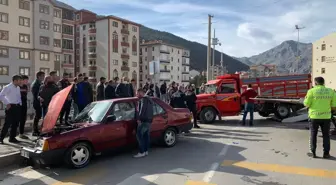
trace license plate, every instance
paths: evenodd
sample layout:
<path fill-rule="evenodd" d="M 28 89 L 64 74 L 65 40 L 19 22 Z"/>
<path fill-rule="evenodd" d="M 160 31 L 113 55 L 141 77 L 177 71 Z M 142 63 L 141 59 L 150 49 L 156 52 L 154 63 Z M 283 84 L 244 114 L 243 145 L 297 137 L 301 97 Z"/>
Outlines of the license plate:
<path fill-rule="evenodd" d="M 22 150 L 21 151 L 21 156 L 25 158 L 29 158 L 29 152 Z"/>

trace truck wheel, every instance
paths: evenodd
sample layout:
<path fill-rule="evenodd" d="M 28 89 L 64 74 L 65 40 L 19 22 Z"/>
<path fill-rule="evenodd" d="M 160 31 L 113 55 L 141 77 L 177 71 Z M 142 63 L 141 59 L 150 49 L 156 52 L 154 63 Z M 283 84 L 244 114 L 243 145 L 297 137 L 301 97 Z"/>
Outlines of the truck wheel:
<path fill-rule="evenodd" d="M 271 114 L 267 112 L 258 111 L 260 112 L 258 112 L 260 116 L 265 117 L 267 117 Z"/>
<path fill-rule="evenodd" d="M 207 107 L 203 109 L 200 114 L 200 118 L 202 123 L 209 124 L 213 123 L 215 121 L 217 113 L 216 112 L 214 108 L 210 107 Z"/>
<path fill-rule="evenodd" d="M 275 116 L 280 119 L 284 119 L 289 117 L 290 115 L 290 108 L 289 106 L 284 104 L 281 104 L 276 107 Z"/>

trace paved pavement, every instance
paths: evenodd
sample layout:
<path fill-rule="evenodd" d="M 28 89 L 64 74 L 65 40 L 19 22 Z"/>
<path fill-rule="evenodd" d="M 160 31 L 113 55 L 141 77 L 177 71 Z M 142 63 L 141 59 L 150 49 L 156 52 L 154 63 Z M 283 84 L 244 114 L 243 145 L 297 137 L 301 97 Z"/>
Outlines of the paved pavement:
<path fill-rule="evenodd" d="M 336 177 L 336 159 L 312 159 L 307 157 L 309 132 L 305 127 L 305 123 L 286 124 L 273 122 L 268 120 L 260 120 L 254 128 L 237 126 L 238 118 L 232 118 L 213 125 L 202 125 L 202 129 L 194 131 L 187 135 L 181 136 L 176 146 L 171 148 L 154 147 L 146 158 L 138 159 L 133 159 L 132 154 L 136 152 L 123 152 L 115 155 L 98 157 L 86 168 L 78 170 L 72 170 L 61 167 L 34 170 L 29 167 L 19 168 L 15 166 L 0 170 L 0 185 L 43 185 L 47 184 L 56 185 L 181 185 L 239 185 L 243 184 L 268 185 L 294 185 L 298 184 L 313 185 L 330 185 L 335 183 Z M 319 138 L 318 147 L 318 155 L 322 156 L 322 145 L 321 138 Z M 332 138 L 332 149 L 336 148 L 336 138 Z M 336 150 L 332 150 L 331 155 L 336 156 Z"/>

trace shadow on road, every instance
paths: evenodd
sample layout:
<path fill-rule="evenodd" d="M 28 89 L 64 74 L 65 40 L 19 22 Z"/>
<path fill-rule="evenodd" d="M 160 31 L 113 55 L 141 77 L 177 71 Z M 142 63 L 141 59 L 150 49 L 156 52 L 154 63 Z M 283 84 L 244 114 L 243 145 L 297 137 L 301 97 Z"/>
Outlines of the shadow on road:
<path fill-rule="evenodd" d="M 248 183 L 258 185 L 285 185 L 287 184 L 277 183 L 279 182 L 267 181 L 263 181 L 255 179 L 251 179 L 250 177 L 245 176 L 241 178 L 242 180 Z"/>

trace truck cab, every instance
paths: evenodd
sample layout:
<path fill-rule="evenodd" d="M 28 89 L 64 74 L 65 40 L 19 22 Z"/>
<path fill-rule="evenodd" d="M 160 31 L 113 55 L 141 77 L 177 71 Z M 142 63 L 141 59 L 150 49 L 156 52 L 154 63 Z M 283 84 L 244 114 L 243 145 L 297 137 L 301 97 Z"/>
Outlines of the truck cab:
<path fill-rule="evenodd" d="M 204 123 L 210 123 L 214 122 L 217 116 L 232 116 L 239 115 L 241 111 L 241 87 L 239 75 L 234 74 L 228 75 L 221 76 L 214 80 L 209 81 L 205 86 L 205 90 L 204 90 L 203 94 L 199 94 L 197 97 L 197 108 L 199 119 Z"/>

